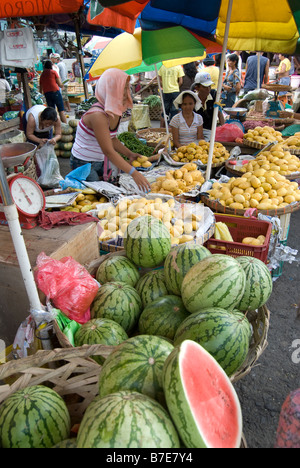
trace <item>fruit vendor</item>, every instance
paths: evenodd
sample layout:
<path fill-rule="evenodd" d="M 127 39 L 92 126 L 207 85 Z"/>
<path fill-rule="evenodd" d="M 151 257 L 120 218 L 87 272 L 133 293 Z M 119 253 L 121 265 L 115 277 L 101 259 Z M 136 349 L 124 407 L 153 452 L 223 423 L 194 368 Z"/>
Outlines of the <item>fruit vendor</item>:
<path fill-rule="evenodd" d="M 214 108 L 216 99 L 216 90 L 210 88 L 213 83 L 209 73 L 204 71 L 197 73 L 194 84 L 190 88 L 197 93 L 202 105 L 198 111 L 195 111 L 202 116 L 203 120 L 203 131 L 205 141 L 210 141 L 210 137 L 212 125 Z M 225 122 L 222 111 L 220 109 L 218 112 L 218 117 L 220 125 L 223 125 Z"/>
<path fill-rule="evenodd" d="M 35 105 L 28 110 L 24 117 L 23 123 L 25 127 L 25 133 L 28 141 L 32 143 L 41 147 L 42 146 L 49 141 L 51 144 L 55 145 L 61 138 L 61 122 L 56 110 L 51 107 L 46 107 L 43 105 Z M 53 138 L 53 131 L 54 130 L 55 135 Z"/>
<path fill-rule="evenodd" d="M 118 129 L 123 112 L 124 112 L 133 105 L 130 93 L 129 82 L 130 78 L 124 71 L 113 68 L 105 71 L 97 82 L 95 93 L 97 101 L 82 117 L 78 125 L 75 139 L 70 160 L 71 167 L 73 170 L 80 166 L 91 163 L 91 171 L 86 181 L 94 181 L 103 180 L 112 181 L 120 171 L 130 174 L 139 188 L 144 191 L 150 191 L 150 185 L 146 178 L 129 163 L 133 161 L 141 155 L 134 153 L 127 148 L 118 140 L 117 135 Z M 129 159 L 128 163 L 121 155 L 121 154 Z"/>
<path fill-rule="evenodd" d="M 199 110 L 202 104 L 197 94 L 192 91 L 183 91 L 174 101 L 174 105 L 176 109 L 181 109 L 181 111 L 173 117 L 170 123 L 170 129 L 172 134 L 174 146 L 177 148 L 188 144 L 197 141 L 204 139 L 203 130 L 203 117 L 195 112 L 195 111 Z"/>

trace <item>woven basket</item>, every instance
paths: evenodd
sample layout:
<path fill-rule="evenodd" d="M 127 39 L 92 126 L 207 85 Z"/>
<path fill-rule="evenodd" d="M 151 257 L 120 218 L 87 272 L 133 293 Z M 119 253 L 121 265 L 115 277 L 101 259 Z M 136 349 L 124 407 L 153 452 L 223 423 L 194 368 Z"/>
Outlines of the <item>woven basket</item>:
<path fill-rule="evenodd" d="M 233 175 L 237 177 L 241 177 L 245 174 L 243 172 L 233 169 L 234 166 L 228 163 L 230 162 L 226 161 L 225 163 L 225 167 L 228 172 Z M 285 174 L 285 178 L 288 180 L 294 180 L 298 178 L 300 178 L 300 172 L 292 174 L 286 175 Z"/>
<path fill-rule="evenodd" d="M 210 207 L 212 211 L 231 215 L 240 216 L 244 216 L 246 210 L 238 209 L 234 209 L 223 205 L 216 200 L 212 200 L 206 195 L 201 195 L 201 201 L 206 205 Z M 279 216 L 294 212 L 300 209 L 300 202 L 295 202 L 285 207 L 272 210 L 256 210 L 256 211 L 269 216 Z"/>
<path fill-rule="evenodd" d="M 24 171 L 24 175 L 33 179 L 36 180 L 38 179 L 36 167 L 35 161 L 33 156 Z"/>
<path fill-rule="evenodd" d="M 162 107 L 160 104 L 159 106 L 155 106 L 151 107 L 149 105 L 149 112 L 150 120 L 158 120 L 160 121 L 162 114 Z"/>

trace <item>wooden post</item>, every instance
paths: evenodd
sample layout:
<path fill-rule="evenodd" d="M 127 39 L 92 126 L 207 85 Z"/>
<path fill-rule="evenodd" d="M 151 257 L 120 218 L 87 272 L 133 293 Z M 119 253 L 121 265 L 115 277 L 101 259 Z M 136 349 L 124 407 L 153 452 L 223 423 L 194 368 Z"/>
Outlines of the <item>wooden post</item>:
<path fill-rule="evenodd" d="M 85 98 L 88 99 L 88 90 L 86 81 L 84 79 L 85 73 L 85 69 L 83 56 L 83 52 L 81 44 L 80 33 L 80 27 L 78 14 L 74 14 L 73 17 L 74 24 L 75 26 L 75 30 L 77 42 L 79 60 L 83 82 L 83 83 Z"/>
<path fill-rule="evenodd" d="M 21 73 L 21 77 L 23 88 L 24 102 L 26 110 L 28 110 L 32 107 L 32 103 L 30 91 L 28 83 L 28 74 L 25 68 Z"/>

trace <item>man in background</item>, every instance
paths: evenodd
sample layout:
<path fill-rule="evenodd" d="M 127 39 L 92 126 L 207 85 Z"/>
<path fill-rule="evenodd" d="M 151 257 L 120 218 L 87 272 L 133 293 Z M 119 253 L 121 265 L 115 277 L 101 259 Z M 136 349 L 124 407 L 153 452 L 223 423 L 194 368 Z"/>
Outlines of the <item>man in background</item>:
<path fill-rule="evenodd" d="M 263 56 L 261 52 L 259 52 L 254 55 L 249 56 L 246 62 L 244 87 L 243 88 L 245 94 L 256 89 L 260 89 L 263 83 L 267 85 L 269 78 L 269 70 L 270 62 L 268 58 Z M 258 84 L 258 69 L 259 71 L 259 87 Z M 258 61 L 259 63 L 259 69 L 258 66 Z"/>
<path fill-rule="evenodd" d="M 163 91 L 163 97 L 166 115 L 170 121 L 174 115 L 176 115 L 178 111 L 174 106 L 173 102 L 180 93 L 180 87 L 182 84 L 182 80 L 184 73 L 182 66 L 176 66 L 168 68 L 163 65 L 158 72 L 159 77 L 161 86 Z M 165 127 L 164 117 L 162 115 L 161 120 L 160 127 Z"/>
<path fill-rule="evenodd" d="M 62 98 L 63 98 L 64 106 L 65 111 L 70 112 L 71 110 L 68 95 L 67 89 L 68 75 L 65 63 L 64 63 L 62 58 L 60 57 L 57 64 L 59 71 L 59 76 L 60 76 L 63 87 L 61 90 Z"/>

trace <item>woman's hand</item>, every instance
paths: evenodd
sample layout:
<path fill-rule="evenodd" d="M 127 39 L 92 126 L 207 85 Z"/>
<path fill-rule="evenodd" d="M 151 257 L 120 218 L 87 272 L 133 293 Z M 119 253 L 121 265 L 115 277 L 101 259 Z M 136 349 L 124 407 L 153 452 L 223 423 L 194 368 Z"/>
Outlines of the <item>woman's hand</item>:
<path fill-rule="evenodd" d="M 51 138 L 53 139 L 49 139 L 48 142 L 54 146 L 55 146 L 57 142 L 55 138 Z"/>
<path fill-rule="evenodd" d="M 152 189 L 151 188 L 150 184 L 146 178 L 142 175 L 142 173 L 136 170 L 131 175 L 135 182 L 139 188 L 141 190 L 147 193 L 148 192 Z"/>
<path fill-rule="evenodd" d="M 130 162 L 131 163 L 139 157 L 142 156 L 138 153 L 131 153 L 129 156 L 128 154 L 128 158 Z"/>

